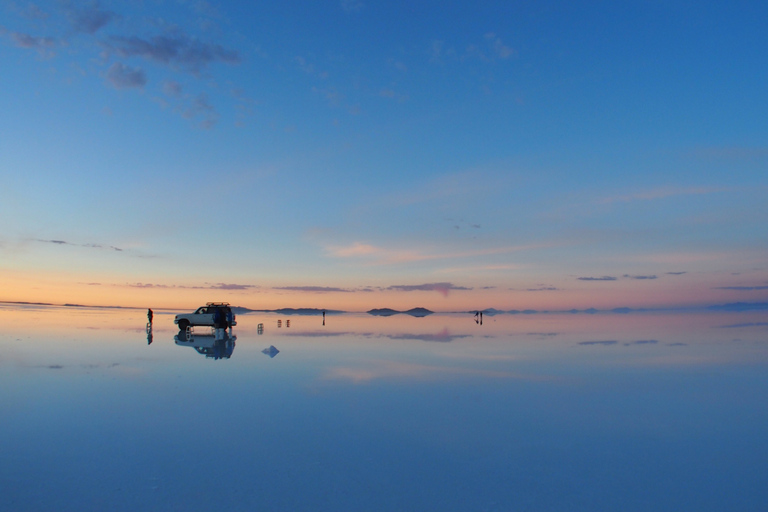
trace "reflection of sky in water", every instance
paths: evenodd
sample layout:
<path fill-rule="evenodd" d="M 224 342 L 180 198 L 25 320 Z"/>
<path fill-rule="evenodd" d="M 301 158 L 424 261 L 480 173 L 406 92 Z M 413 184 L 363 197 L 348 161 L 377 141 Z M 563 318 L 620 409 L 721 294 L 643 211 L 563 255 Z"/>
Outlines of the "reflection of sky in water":
<path fill-rule="evenodd" d="M 276 315 L 240 316 L 231 358 L 215 360 L 175 342 L 171 315 L 156 311 L 152 345 L 147 345 L 144 312 L 53 308 L 0 308 L 5 328 L 0 336 L 1 480 L 0 509 L 9 510 L 462 510 L 759 510 L 768 500 L 767 440 L 768 332 L 765 313 L 710 315 L 547 315 L 487 317 L 482 327 L 463 316 L 373 318 L 361 315 L 329 317 L 324 328 L 319 317 L 291 317 L 291 327 L 276 328 Z M 262 351 L 272 345 L 280 351 L 272 359 Z"/>

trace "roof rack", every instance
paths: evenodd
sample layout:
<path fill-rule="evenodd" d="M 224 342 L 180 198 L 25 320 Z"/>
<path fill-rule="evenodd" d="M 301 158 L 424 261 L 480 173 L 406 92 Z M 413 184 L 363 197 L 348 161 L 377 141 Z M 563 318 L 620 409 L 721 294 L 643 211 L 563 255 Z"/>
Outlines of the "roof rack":
<path fill-rule="evenodd" d="M 206 306 L 227 306 L 231 305 L 227 302 L 210 302 L 206 303 Z"/>

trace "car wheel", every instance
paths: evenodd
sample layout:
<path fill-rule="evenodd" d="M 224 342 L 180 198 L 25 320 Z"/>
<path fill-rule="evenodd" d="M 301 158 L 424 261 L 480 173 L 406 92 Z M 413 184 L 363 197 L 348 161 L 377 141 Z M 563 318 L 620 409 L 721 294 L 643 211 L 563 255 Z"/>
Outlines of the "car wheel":
<path fill-rule="evenodd" d="M 190 323 L 188 320 L 180 320 L 178 324 L 180 330 L 183 331 L 187 331 L 185 330 L 189 327 Z"/>

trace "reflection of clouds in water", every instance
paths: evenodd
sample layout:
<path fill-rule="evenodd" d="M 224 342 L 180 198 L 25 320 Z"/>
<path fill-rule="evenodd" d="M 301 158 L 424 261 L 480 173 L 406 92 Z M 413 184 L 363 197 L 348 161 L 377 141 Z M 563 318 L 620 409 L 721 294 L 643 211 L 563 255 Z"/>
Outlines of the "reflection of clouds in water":
<path fill-rule="evenodd" d="M 520 375 L 508 372 L 458 367 L 435 366 L 405 362 L 372 360 L 366 362 L 365 366 L 340 366 L 328 368 L 322 377 L 323 380 L 345 380 L 357 384 L 367 383 L 375 380 L 390 379 L 404 379 L 427 380 L 448 379 L 458 377 L 473 377 L 536 380 L 545 380 L 545 377 Z"/>
<path fill-rule="evenodd" d="M 287 331 L 283 334 L 296 337 L 323 338 L 332 337 L 347 336 L 358 335 L 365 336 L 369 336 L 366 334 L 360 334 L 349 332 L 307 332 L 295 331 L 287 332 Z"/>
<path fill-rule="evenodd" d="M 31 366 L 34 368 L 59 369 L 70 368 L 97 369 L 100 368 L 111 368 L 116 367 L 120 365 L 120 363 L 113 363 L 109 364 L 90 364 L 68 365 L 57 364 L 43 365 L 39 365 Z"/>
<path fill-rule="evenodd" d="M 579 342 L 578 345 L 601 345 L 606 346 L 615 345 L 619 344 L 618 340 L 600 340 L 598 341 L 589 341 Z M 643 345 L 655 345 L 659 343 L 658 340 L 652 339 L 645 340 L 641 340 L 631 341 L 621 344 L 624 346 Z"/>
<path fill-rule="evenodd" d="M 447 327 L 435 334 L 410 334 L 388 335 L 385 337 L 395 340 L 413 340 L 424 341 L 445 342 L 449 342 L 455 339 L 458 339 L 472 337 L 469 335 L 451 335 Z"/>

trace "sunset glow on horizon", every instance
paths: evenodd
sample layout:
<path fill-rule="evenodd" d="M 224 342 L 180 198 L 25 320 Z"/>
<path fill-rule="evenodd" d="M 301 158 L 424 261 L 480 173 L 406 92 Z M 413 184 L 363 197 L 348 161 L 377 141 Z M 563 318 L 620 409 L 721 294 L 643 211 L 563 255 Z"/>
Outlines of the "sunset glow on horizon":
<path fill-rule="evenodd" d="M 67 3 L 49 1 L 0 1 L 0 54 L 4 86 L 0 99 L 0 216 L 0 301 L 190 309 L 213 300 L 254 309 L 319 308 L 355 311 L 425 307 L 434 311 L 668 308 L 768 302 L 768 105 L 765 99 L 768 4 L 761 2 L 691 4 L 680 2 L 605 5 L 581 2 L 418 2 L 410 4 L 357 1 L 253 3 L 240 1 L 181 2 L 109 0 Z"/>

